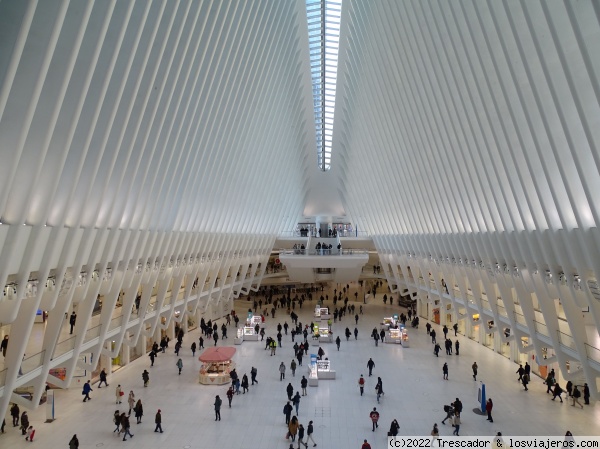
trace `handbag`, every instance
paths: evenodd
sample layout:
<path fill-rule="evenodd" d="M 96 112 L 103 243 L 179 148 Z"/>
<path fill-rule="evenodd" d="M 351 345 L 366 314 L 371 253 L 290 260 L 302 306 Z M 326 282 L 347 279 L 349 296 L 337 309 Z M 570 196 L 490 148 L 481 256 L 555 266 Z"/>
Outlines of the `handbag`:
<path fill-rule="evenodd" d="M 119 394 L 119 396 L 124 396 L 124 392 L 122 391 L 120 391 Z"/>

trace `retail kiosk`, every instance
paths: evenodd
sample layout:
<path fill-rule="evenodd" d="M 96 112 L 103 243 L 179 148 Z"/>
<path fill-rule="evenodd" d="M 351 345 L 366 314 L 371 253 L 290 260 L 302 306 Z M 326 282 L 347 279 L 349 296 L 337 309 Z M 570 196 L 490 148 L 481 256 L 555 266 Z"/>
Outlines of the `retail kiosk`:
<path fill-rule="evenodd" d="M 331 360 L 317 360 L 316 364 L 317 368 L 317 373 L 318 379 L 336 379 L 336 371 L 331 369 Z"/>
<path fill-rule="evenodd" d="M 199 383 L 206 385 L 222 385 L 227 384 L 231 381 L 230 377 L 230 373 L 235 367 L 235 362 L 231 359 L 237 350 L 233 347 L 209 347 L 200 355 L 199 359 L 202 363 L 199 373 Z"/>
<path fill-rule="evenodd" d="M 397 324 L 397 317 L 384 317 L 382 323 L 381 323 L 385 330 L 387 330 L 391 328 L 394 328 Z"/>
<path fill-rule="evenodd" d="M 401 329 L 397 328 L 390 328 L 386 334 L 385 343 L 394 344 L 401 344 Z"/>
<path fill-rule="evenodd" d="M 323 320 L 327 320 L 331 318 L 328 308 L 317 305 L 315 309 L 314 316 L 319 319 Z"/>
<path fill-rule="evenodd" d="M 250 326 L 245 326 L 243 329 L 243 340 L 246 341 L 258 341 L 259 339 L 259 335 L 256 331 L 254 327 Z"/>
<path fill-rule="evenodd" d="M 333 334 L 330 332 L 328 327 L 318 327 L 318 330 L 315 331 L 315 337 L 318 337 L 318 342 L 321 343 L 332 343 L 333 341 Z"/>

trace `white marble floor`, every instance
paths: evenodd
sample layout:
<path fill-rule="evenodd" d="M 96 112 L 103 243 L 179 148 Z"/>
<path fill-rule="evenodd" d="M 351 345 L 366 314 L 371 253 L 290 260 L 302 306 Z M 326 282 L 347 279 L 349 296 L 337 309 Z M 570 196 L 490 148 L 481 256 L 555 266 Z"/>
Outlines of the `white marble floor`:
<path fill-rule="evenodd" d="M 337 373 L 337 380 L 321 380 L 318 387 L 309 387 L 308 396 L 301 399 L 299 419 L 306 427 L 310 419 L 314 421 L 314 437 L 320 448 L 359 448 L 366 437 L 374 448 L 385 448 L 388 426 L 394 417 L 400 424 L 400 435 L 428 435 L 434 422 L 438 422 L 442 435 L 451 435 L 452 426 L 439 424 L 444 417 L 443 405 L 459 397 L 464 404 L 461 435 L 491 435 L 501 430 L 505 435 L 563 435 L 568 428 L 575 435 L 599 434 L 600 407 L 587 406 L 582 410 L 550 399 L 541 380 L 534 376 L 528 393 L 516 381 L 516 365 L 500 355 L 459 335 L 461 355 L 435 357 L 422 320 L 419 330 L 410 329 L 410 348 L 382 343 L 377 348 L 368 336 L 383 317 L 397 311 L 397 307 L 384 306 L 378 299 L 377 304 L 368 304 L 359 321 L 359 339 L 347 342 L 343 337 L 340 351 L 332 344 L 322 344 Z M 110 387 L 99 389 L 94 385 L 91 402 L 82 403 L 81 385 L 56 392 L 56 421 L 46 424 L 44 406 L 30 413 L 30 420 L 36 429 L 36 442 L 50 448 L 66 447 L 72 435 L 77 433 L 81 448 L 99 447 L 110 448 L 129 445 L 151 449 L 259 447 L 263 449 L 288 448 L 290 443 L 284 439 L 286 431 L 282 409 L 287 399 L 285 389 L 289 381 L 299 390 L 302 368 L 292 378 L 289 367 L 292 357 L 291 335 L 286 336 L 275 357 L 270 357 L 262 342 L 245 342 L 237 347 L 236 360 L 239 374 L 249 373 L 251 366 L 257 366 L 259 385 L 251 388 L 248 394 L 234 397 L 233 408 L 223 407 L 221 422 L 214 422 L 213 402 L 216 393 L 225 399 L 226 386 L 200 386 L 197 381 L 200 364 L 188 348 L 200 333 L 196 330 L 186 335 L 181 353 L 184 364 L 182 375 L 177 376 L 176 357 L 172 351 L 158 357 L 151 369 L 148 357 L 142 357 L 109 376 Z M 126 392 L 132 389 L 144 404 L 145 416 L 141 425 L 132 424 L 133 439 L 124 442 L 113 433 L 114 389 L 119 382 Z M 471 378 L 471 365 L 474 360 L 479 364 L 479 380 L 486 382 L 487 394 L 494 402 L 494 424 L 471 411 L 476 407 L 478 383 Z M 0 436 L 0 448 L 30 447 L 7 417 L 7 433 Z M 366 363 L 370 356 L 375 362 L 374 377 L 368 378 L 364 396 L 360 397 L 357 381 L 360 374 L 368 374 Z M 381 413 L 380 428 L 373 434 L 368 414 L 375 405 Z M 268 334 L 274 335 L 277 323 L 289 320 L 279 308 L 275 320 L 267 319 Z M 382 377 L 386 394 L 378 405 L 374 391 L 376 376 Z M 310 323 L 315 301 L 306 304 L 300 312 L 300 322 Z M 333 325 L 334 332 L 342 335 L 346 326 L 354 330 L 354 320 L 349 317 Z M 158 408 L 162 409 L 164 434 L 154 433 L 154 414 Z M 285 381 L 280 383 L 277 367 L 282 360 L 288 368 Z M 141 373 L 146 367 L 150 372 L 151 380 L 148 388 L 143 388 Z M 441 367 L 445 361 L 449 363 L 449 382 L 442 379 Z M 242 317 L 250 302 L 238 301 L 235 307 Z M 226 342 L 233 346 L 233 336 Z M 125 402 L 119 408 L 126 411 Z"/>

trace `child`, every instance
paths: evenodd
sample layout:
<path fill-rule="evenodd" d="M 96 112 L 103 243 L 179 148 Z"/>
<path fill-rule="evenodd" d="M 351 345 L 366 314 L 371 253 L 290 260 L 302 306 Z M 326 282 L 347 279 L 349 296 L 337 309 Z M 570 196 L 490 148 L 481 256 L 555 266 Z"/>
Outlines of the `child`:
<path fill-rule="evenodd" d="M 26 441 L 28 441 L 33 442 L 33 440 L 35 433 L 33 426 L 29 426 L 27 432 Z"/>

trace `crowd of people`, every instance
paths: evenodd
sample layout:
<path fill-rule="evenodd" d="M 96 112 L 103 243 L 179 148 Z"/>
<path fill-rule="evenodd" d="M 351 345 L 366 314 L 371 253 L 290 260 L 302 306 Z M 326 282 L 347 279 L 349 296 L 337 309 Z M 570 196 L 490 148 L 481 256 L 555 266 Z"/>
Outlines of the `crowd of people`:
<path fill-rule="evenodd" d="M 320 297 L 312 289 L 292 297 L 289 291 L 278 298 L 271 293 L 247 299 L 253 301 L 249 312 L 270 305 L 273 319 L 278 309 L 283 309 L 281 322 L 255 324 L 262 342 L 266 336 L 265 348 L 274 359 L 272 363 L 284 388 L 282 399 L 286 438 L 300 448 L 309 444 L 317 446 L 314 436 L 314 421 L 300 418 L 302 397 L 308 396 L 308 375 L 295 376 L 310 351 L 316 352 L 319 359 L 328 360 L 326 349 L 317 342 L 309 340 L 316 322 L 302 323 L 296 309 L 302 309 L 302 302 L 317 299 L 322 306 L 327 306 L 330 301 L 329 294 L 322 291 Z M 187 333 L 176 324 L 173 334 L 176 342 L 172 350 L 176 358 L 177 374 L 181 375 L 184 365 L 180 351 L 189 345 L 192 356 L 204 349 L 205 340 L 214 341 L 215 347 L 220 341 L 227 340 L 229 326 L 239 327 L 239 317 L 234 311 L 218 321 L 201 319 L 200 334 L 184 344 Z M 145 403 L 130 389 L 128 395 L 119 383 L 115 388 L 115 404 L 120 405 L 127 394 L 125 411 L 117 407 L 111 416 L 115 426 L 113 432 L 124 440 L 135 437 L 131 425 L 134 417 L 141 426 L 144 416 Z M 350 285 L 333 290 L 333 322 L 330 318 L 327 322 L 330 331 L 334 331 L 333 324 L 340 323 L 347 314 L 354 318 L 354 340 L 351 340 L 352 332 L 348 326 L 341 335 L 345 335 L 347 343 L 358 340 L 360 316 L 363 312 L 363 305 L 349 302 Z M 216 422 L 221 421 L 222 396 L 227 398 L 229 409 L 235 403 L 234 398 L 239 395 L 251 395 L 252 388 L 259 383 L 257 378 L 258 370 L 253 365 L 247 374 L 238 375 L 236 368 L 230 372 L 230 383 L 224 393 L 215 395 L 213 406 Z M 444 417 L 440 424 L 450 423 L 453 428 L 453 435 L 460 436 L 463 405 L 457 396 L 453 401 L 444 406 Z M 158 342 L 154 342 L 149 353 L 150 365 L 142 371 L 141 376 L 144 389 L 150 385 L 150 374 L 148 370 L 162 354 L 169 353 L 170 339 L 165 335 Z M 29 441 L 33 441 L 35 433 L 26 411 L 21 413 L 17 404 L 13 404 L 10 411 L 14 426 L 19 428 Z M 444 336 L 446 356 L 459 356 L 458 327 L 455 323 L 451 328 L 445 325 L 440 329 Z M 584 404 L 589 404 L 590 396 L 587 384 L 581 386 L 568 382 L 566 386 L 567 396 L 573 400 L 572 406 L 584 407 L 578 400 L 583 396 Z M 545 380 L 553 400 L 557 398 L 562 402 L 562 389 L 556 381 L 553 369 Z M 435 326 L 427 321 L 425 338 L 432 342 L 434 354 L 439 357 L 440 347 Z M 382 375 L 378 372 L 374 395 L 370 397 L 379 405 L 385 397 Z M 371 406 L 368 410 L 372 433 L 379 428 L 381 409 Z M 531 367 L 527 363 L 517 369 L 518 379 L 526 388 L 530 380 Z M 153 403 L 155 432 L 162 433 L 162 410 Z M 400 311 L 399 322 L 403 325 L 415 318 L 415 313 L 411 308 Z M 83 402 L 91 401 L 93 391 L 91 381 L 86 381 L 82 388 Z M 387 337 L 384 329 L 373 328 L 371 334 L 376 346 Z M 387 436 L 397 436 L 401 431 L 398 419 L 392 418 Z M 109 387 L 106 370 L 101 370 L 97 388 Z M 365 366 L 369 377 L 373 376 L 376 368 L 374 357 L 370 357 Z M 488 398 L 485 407 L 488 422 L 493 422 L 492 411 L 494 405 L 492 399 Z M 449 364 L 444 360 L 441 368 L 443 380 L 450 380 Z M 359 395 L 365 396 L 365 377 L 362 373 L 358 379 Z M 287 364 L 278 357 L 285 350 L 290 350 L 291 360 Z M 75 434 L 68 443 L 70 448 L 79 448 L 79 439 Z M 471 364 L 473 380 L 477 381 L 478 369 L 477 362 Z M 437 422 L 431 432 L 432 437 L 440 436 Z M 334 341 L 339 352 L 341 345 L 341 340 L 338 334 Z M 456 339 L 454 345 L 449 336 L 452 328 Z M 365 439 L 363 447 L 371 445 Z"/>

